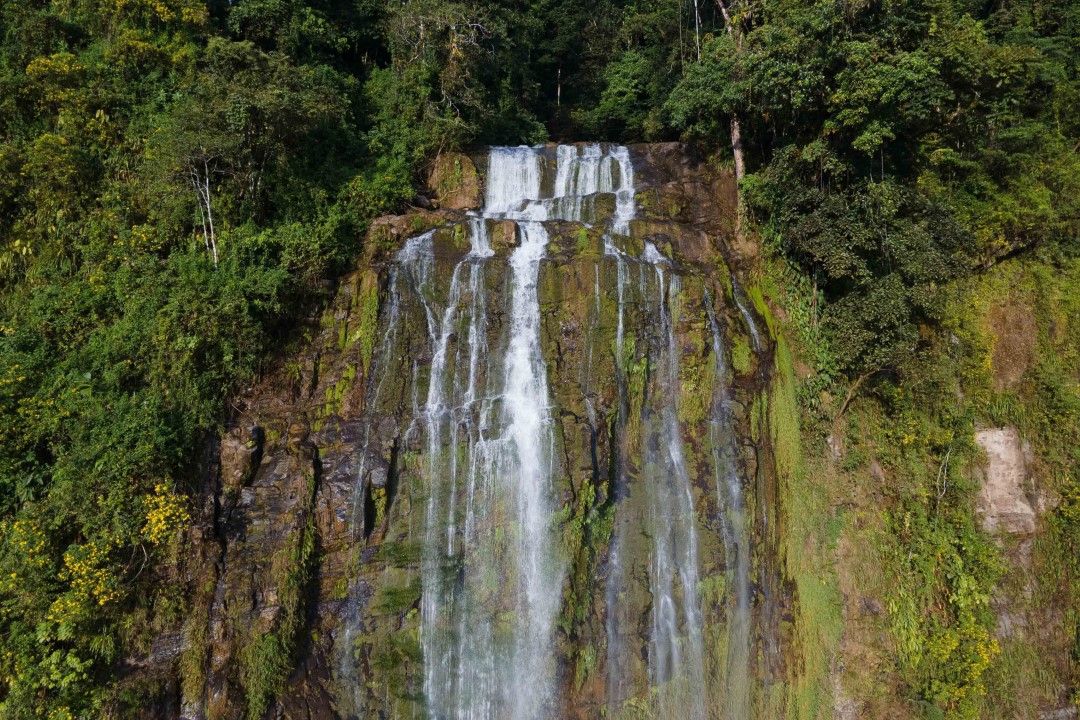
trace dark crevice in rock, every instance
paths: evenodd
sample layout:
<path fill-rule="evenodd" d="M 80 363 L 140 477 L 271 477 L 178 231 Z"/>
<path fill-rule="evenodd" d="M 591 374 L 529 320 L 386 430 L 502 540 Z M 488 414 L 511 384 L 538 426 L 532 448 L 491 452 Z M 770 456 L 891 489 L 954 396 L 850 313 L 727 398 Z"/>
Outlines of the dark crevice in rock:
<path fill-rule="evenodd" d="M 372 483 L 369 481 L 365 483 L 363 502 L 363 537 L 366 542 L 372 536 L 377 519 L 377 512 L 376 501 L 374 497 Z"/>

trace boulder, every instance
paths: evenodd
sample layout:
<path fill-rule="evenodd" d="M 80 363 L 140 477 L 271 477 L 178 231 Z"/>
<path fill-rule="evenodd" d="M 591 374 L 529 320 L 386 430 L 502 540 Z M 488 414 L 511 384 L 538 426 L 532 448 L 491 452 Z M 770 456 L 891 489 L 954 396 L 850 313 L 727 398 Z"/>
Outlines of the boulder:
<path fill-rule="evenodd" d="M 445 152 L 437 156 L 432 165 L 427 181 L 427 186 L 434 196 L 437 206 L 445 209 L 466 210 L 479 208 L 482 203 L 482 197 L 480 177 L 475 164 L 467 155 L 457 152 Z"/>

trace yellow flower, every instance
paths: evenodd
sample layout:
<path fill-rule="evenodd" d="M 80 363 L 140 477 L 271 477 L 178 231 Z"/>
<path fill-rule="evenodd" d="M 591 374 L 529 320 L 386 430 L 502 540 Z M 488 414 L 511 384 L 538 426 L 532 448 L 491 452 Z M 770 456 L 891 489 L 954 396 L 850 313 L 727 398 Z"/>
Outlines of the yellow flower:
<path fill-rule="evenodd" d="M 175 532 L 186 524 L 190 518 L 183 496 L 173 492 L 169 484 L 163 482 L 157 484 L 153 494 L 146 497 L 146 518 L 143 533 L 144 537 L 152 544 L 159 545 L 169 540 Z"/>

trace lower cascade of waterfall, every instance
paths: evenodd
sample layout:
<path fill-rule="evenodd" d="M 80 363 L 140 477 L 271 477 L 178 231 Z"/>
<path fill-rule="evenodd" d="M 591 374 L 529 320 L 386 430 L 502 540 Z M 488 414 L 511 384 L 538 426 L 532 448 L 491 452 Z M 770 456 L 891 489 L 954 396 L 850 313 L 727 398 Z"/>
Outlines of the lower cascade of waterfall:
<path fill-rule="evenodd" d="M 396 404 L 393 476 L 415 473 L 407 531 L 397 545 L 417 547 L 416 573 L 393 571 L 419 587 L 414 634 L 403 638 L 399 654 L 420 669 L 403 680 L 413 688 L 407 702 L 389 702 L 372 717 L 489 718 L 627 717 L 750 718 L 753 692 L 753 536 L 738 433 L 732 338 L 738 338 L 745 354 L 760 352 L 764 342 L 730 281 L 687 267 L 638 230 L 634 165 L 627 147 L 596 144 L 489 149 L 483 205 L 452 231 L 421 233 L 404 242 L 388 270 L 367 401 L 373 408 Z M 371 625 L 361 618 L 344 625 L 341 680 L 356 685 L 365 683 L 355 649 Z M 361 487 L 376 462 L 368 460 L 385 419 L 372 413 L 364 426 Z M 391 368 L 411 374 L 409 395 L 389 389 Z M 423 343 L 406 343 L 408 323 L 423 326 Z M 589 696 L 590 709 L 569 707 L 569 696 Z M 363 526 L 362 498 L 352 515 Z M 415 637 L 417 653 L 407 651 L 406 637 Z"/>

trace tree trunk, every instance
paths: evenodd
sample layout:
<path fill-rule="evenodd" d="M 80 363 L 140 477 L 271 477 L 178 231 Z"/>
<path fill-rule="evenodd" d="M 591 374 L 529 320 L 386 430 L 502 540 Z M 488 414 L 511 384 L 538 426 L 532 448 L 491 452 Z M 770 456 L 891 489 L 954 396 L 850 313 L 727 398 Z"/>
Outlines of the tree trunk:
<path fill-rule="evenodd" d="M 735 169 L 735 174 L 737 186 L 737 202 L 735 226 L 735 240 L 740 246 L 744 246 L 744 212 L 738 185 L 743 179 L 746 168 L 742 140 L 741 126 L 738 114 L 733 112 L 730 123 L 730 137 Z M 734 25 L 725 0 L 714 0 L 724 19 L 726 31 L 732 39 L 738 54 L 742 53 L 742 39 L 741 32 Z"/>
<path fill-rule="evenodd" d="M 735 174 L 737 182 L 741 182 L 745 173 L 745 163 L 742 143 L 741 128 L 738 116 L 733 113 L 730 124 L 730 130 L 731 144 L 734 158 Z"/>
<path fill-rule="evenodd" d="M 203 178 L 204 188 L 204 197 L 207 217 L 209 228 L 209 235 L 214 265 L 217 266 L 218 262 L 218 252 L 211 208 L 211 193 L 209 179 L 209 170 L 208 165 L 204 160 L 204 174 Z"/>
<path fill-rule="evenodd" d="M 694 0 L 695 28 L 695 38 L 696 58 L 699 63 L 701 60 L 700 28 L 701 23 L 700 18 L 699 0 Z"/>

